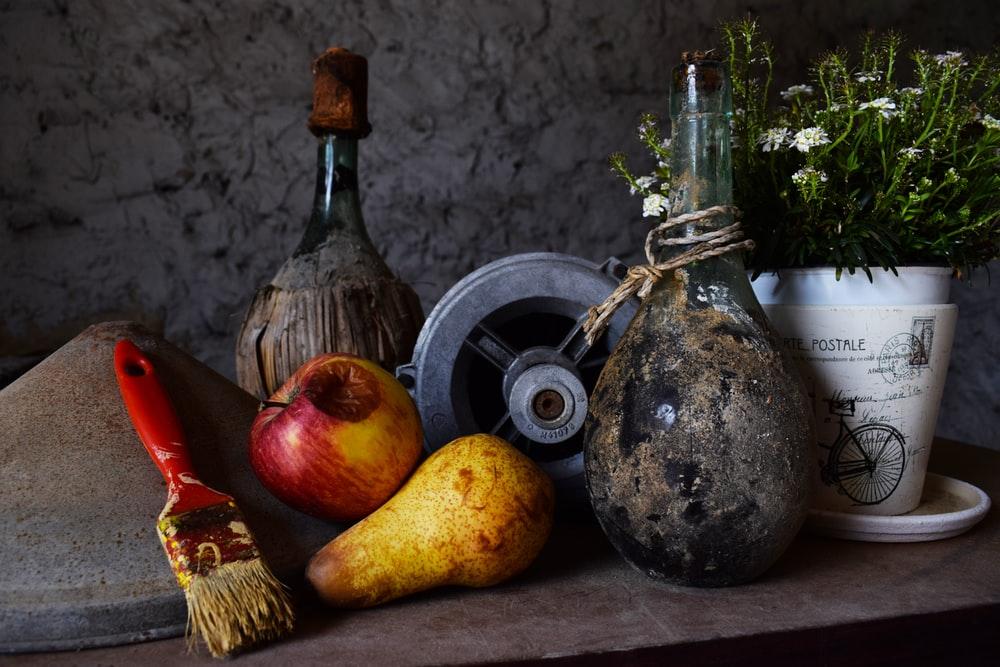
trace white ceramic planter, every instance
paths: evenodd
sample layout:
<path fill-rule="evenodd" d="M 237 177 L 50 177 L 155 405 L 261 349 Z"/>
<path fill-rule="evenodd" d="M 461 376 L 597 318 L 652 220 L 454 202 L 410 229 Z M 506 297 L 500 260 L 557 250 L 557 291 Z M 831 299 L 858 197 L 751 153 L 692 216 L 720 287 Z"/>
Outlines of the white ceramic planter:
<path fill-rule="evenodd" d="M 951 269 L 935 267 L 899 268 L 899 276 L 878 269 L 872 282 L 861 272 L 836 280 L 833 268 L 783 270 L 779 276 L 763 275 L 753 282 L 754 290 L 787 349 L 800 366 L 810 394 L 817 423 L 817 489 L 813 507 L 824 510 L 889 515 L 908 513 L 919 504 L 946 375 L 958 307 L 948 303 Z"/>

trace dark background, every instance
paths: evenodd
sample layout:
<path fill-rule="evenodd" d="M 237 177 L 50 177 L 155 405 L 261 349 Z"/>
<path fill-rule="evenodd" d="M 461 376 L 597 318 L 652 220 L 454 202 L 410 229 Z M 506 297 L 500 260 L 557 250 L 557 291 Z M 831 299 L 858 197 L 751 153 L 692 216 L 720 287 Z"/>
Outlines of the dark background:
<path fill-rule="evenodd" d="M 416 287 L 428 311 L 444 291 L 467 272 L 501 255 L 534 250 L 557 250 L 599 260 L 611 255 L 636 261 L 644 232 L 640 203 L 608 173 L 606 155 L 621 148 L 639 154 L 633 128 L 641 111 L 664 109 L 667 73 L 681 51 L 713 45 L 717 21 L 748 13 L 758 16 L 777 44 L 779 87 L 801 82 L 807 60 L 838 44 L 854 44 L 862 29 L 896 27 L 930 51 L 992 48 L 1000 23 L 995 1 L 916 0 L 828 2 L 448 1 L 218 2 L 0 1 L 0 374 L 10 376 L 95 321 L 125 317 L 164 327 L 166 336 L 232 378 L 234 337 L 251 293 L 270 278 L 299 239 L 312 199 L 315 149 L 305 124 L 311 101 L 310 60 L 329 45 L 344 45 L 370 58 L 370 115 L 375 131 L 361 146 L 364 211 L 372 237 L 393 268 Z M 998 284 L 980 273 L 973 290 L 957 283 L 952 293 L 962 312 L 938 433 L 995 448 L 1000 409 Z"/>

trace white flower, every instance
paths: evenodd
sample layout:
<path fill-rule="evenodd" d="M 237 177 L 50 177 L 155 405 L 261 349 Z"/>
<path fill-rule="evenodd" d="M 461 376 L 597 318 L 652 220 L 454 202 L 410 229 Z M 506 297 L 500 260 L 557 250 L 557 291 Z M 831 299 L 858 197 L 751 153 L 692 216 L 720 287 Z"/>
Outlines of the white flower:
<path fill-rule="evenodd" d="M 959 177 L 953 166 L 946 171 L 945 176 L 945 182 L 949 184 L 957 183 L 959 181 Z"/>
<path fill-rule="evenodd" d="M 964 54 L 959 51 L 948 51 L 944 53 L 935 55 L 934 59 L 937 64 L 941 66 L 961 66 L 969 64 L 964 58 Z"/>
<path fill-rule="evenodd" d="M 826 132 L 821 127 L 809 127 L 798 131 L 791 140 L 791 146 L 802 152 L 807 152 L 813 147 L 830 143 L 830 140 Z"/>
<path fill-rule="evenodd" d="M 650 175 L 646 176 L 637 177 L 635 186 L 630 186 L 630 194 L 635 194 L 640 191 L 648 190 L 657 180 L 655 176 Z"/>
<path fill-rule="evenodd" d="M 785 127 L 776 127 L 769 129 L 758 137 L 757 142 L 763 152 L 770 152 L 779 149 L 790 142 L 790 130 Z"/>
<path fill-rule="evenodd" d="M 989 114 L 985 114 L 980 120 L 981 124 L 988 129 L 996 131 L 1000 129 L 1000 121 Z"/>
<path fill-rule="evenodd" d="M 780 93 L 782 99 L 787 101 L 797 97 L 800 95 L 810 96 L 815 92 L 812 86 L 799 84 L 791 86 Z"/>
<path fill-rule="evenodd" d="M 854 74 L 854 78 L 859 82 L 863 83 L 870 82 L 876 82 L 881 80 L 881 72 L 874 70 L 872 71 L 860 71 Z"/>
<path fill-rule="evenodd" d="M 650 134 L 655 131 L 656 123 L 653 119 L 647 117 L 643 119 L 638 128 L 638 135 L 641 140 L 645 141 Z"/>
<path fill-rule="evenodd" d="M 899 90 L 899 92 L 904 95 L 912 95 L 917 96 L 922 95 L 924 91 L 923 88 L 917 87 L 905 87 Z"/>
<path fill-rule="evenodd" d="M 902 149 L 897 153 L 902 157 L 912 159 L 919 157 L 925 150 L 913 147 L 906 148 Z"/>
<path fill-rule="evenodd" d="M 895 102 L 889 98 L 883 97 L 868 102 L 862 103 L 859 107 L 860 110 L 873 109 L 877 110 L 885 119 L 889 119 L 898 114 Z"/>
<path fill-rule="evenodd" d="M 734 116 L 739 117 L 743 117 L 745 114 L 745 110 L 741 108 L 735 108 L 734 111 Z"/>
<path fill-rule="evenodd" d="M 824 182 L 828 182 L 828 177 L 825 173 L 810 166 L 806 166 L 794 173 L 791 177 L 792 181 L 797 185 L 802 185 L 810 181 Z"/>
<path fill-rule="evenodd" d="M 664 151 L 669 152 L 671 144 L 671 136 L 666 136 L 668 137 L 663 138 L 660 144 L 660 148 Z M 657 166 L 662 169 L 669 168 L 669 161 L 664 157 L 660 156 L 657 160 Z"/>
<path fill-rule="evenodd" d="M 643 217 L 657 217 L 666 210 L 669 204 L 668 198 L 660 194 L 652 194 L 644 198 L 643 203 Z"/>

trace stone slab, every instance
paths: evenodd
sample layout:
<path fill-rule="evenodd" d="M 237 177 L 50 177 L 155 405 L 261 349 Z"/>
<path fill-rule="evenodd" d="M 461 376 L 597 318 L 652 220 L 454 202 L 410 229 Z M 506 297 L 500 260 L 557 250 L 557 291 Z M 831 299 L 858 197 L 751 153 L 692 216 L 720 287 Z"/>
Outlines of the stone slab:
<path fill-rule="evenodd" d="M 289 509 L 273 497 L 259 484 L 247 461 L 247 435 L 257 409 L 257 400 L 179 349 L 134 323 L 116 322 L 92 326 L 0 392 L 0 566 L 0 652 L 76 648 L 114 644 L 183 634 L 186 618 L 185 603 L 156 534 L 155 522 L 166 501 L 166 486 L 138 438 L 123 405 L 112 368 L 112 350 L 118 338 L 129 337 L 149 355 L 170 396 L 188 439 L 195 468 L 207 484 L 235 496 L 264 554 L 276 572 L 292 583 L 308 557 L 337 532 L 337 527 Z"/>

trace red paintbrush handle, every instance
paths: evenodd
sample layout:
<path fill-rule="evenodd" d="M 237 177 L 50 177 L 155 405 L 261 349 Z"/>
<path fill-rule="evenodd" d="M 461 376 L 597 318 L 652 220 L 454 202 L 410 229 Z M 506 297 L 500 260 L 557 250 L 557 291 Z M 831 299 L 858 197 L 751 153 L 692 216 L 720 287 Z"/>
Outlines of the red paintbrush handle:
<path fill-rule="evenodd" d="M 128 413 L 144 446 L 170 487 L 170 494 L 178 496 L 178 502 L 173 505 L 173 512 L 180 512 L 190 508 L 227 501 L 228 497 L 211 490 L 200 482 L 195 474 L 183 432 L 175 412 L 150 360 L 130 340 L 122 339 L 116 344 L 114 352 L 114 368 L 121 393 Z"/>

